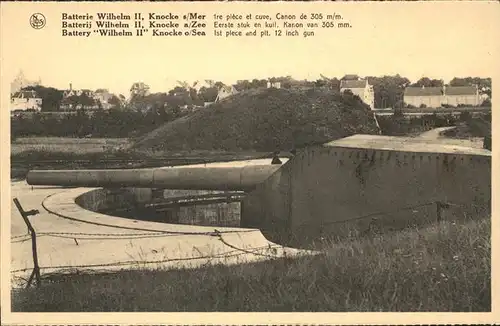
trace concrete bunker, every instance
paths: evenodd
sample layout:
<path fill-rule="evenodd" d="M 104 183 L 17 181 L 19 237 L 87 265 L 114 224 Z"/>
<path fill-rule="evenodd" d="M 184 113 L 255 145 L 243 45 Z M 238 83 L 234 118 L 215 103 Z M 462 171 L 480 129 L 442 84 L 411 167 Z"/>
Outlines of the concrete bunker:
<path fill-rule="evenodd" d="M 230 168 L 171 168 L 124 170 L 42 171 L 31 171 L 26 178 L 29 184 L 57 185 L 89 187 L 150 189 L 142 192 L 149 193 L 153 189 L 190 190 L 245 191 L 246 195 L 241 202 L 241 228 L 258 228 L 270 241 L 288 246 L 302 246 L 313 240 L 326 236 L 346 237 L 362 233 L 374 227 L 384 230 L 401 228 L 411 225 L 420 225 L 436 221 L 436 207 L 442 203 L 455 205 L 448 210 L 446 218 L 453 219 L 491 213 L 491 152 L 486 150 L 433 143 L 427 140 L 412 138 L 366 135 L 356 135 L 318 146 L 305 148 L 283 165 L 267 165 Z"/>

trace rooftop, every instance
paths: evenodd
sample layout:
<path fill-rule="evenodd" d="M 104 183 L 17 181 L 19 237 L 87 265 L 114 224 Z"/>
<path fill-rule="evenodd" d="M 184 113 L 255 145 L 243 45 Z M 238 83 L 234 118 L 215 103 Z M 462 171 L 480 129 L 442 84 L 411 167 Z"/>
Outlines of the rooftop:
<path fill-rule="evenodd" d="M 407 87 L 404 92 L 404 96 L 439 96 L 443 95 L 443 88 L 441 87 Z"/>
<path fill-rule="evenodd" d="M 444 87 L 406 87 L 404 95 L 407 96 L 431 96 L 452 95 L 476 95 L 477 91 L 477 88 L 473 86 L 448 86 Z"/>
<path fill-rule="evenodd" d="M 448 95 L 476 95 L 477 91 L 477 88 L 473 86 L 447 86 L 445 89 L 445 94 Z"/>
<path fill-rule="evenodd" d="M 341 83 L 340 88 L 365 88 L 367 84 L 367 81 L 365 80 L 342 80 Z"/>
<path fill-rule="evenodd" d="M 370 135 L 359 134 L 337 140 L 324 144 L 324 146 L 331 147 L 353 148 L 381 150 L 398 151 L 422 153 L 435 153 L 458 154 L 465 154 L 491 156 L 491 152 L 484 149 L 468 147 L 443 143 L 445 142 L 440 143 L 438 140 L 406 137 Z"/>
<path fill-rule="evenodd" d="M 33 91 L 24 90 L 23 91 L 19 91 L 14 93 L 12 96 L 14 98 L 38 98 L 36 91 L 32 90 Z"/>
<path fill-rule="evenodd" d="M 242 89 L 240 85 L 232 84 L 234 85 L 226 85 L 222 86 L 219 90 L 223 90 L 222 89 L 226 91 L 227 92 L 231 92 L 233 88 L 237 91 L 240 92 Z"/>

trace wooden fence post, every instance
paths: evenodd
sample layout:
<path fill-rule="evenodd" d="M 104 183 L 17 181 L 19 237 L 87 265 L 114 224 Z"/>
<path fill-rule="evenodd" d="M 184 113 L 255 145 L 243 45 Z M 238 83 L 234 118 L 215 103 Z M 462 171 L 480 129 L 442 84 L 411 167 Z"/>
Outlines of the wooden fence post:
<path fill-rule="evenodd" d="M 442 219 L 442 216 L 443 210 L 449 208 L 450 206 L 450 204 L 446 202 L 436 201 L 436 210 L 437 218 L 436 218 L 439 223 Z"/>
<path fill-rule="evenodd" d="M 436 206 L 437 222 L 440 222 L 442 219 L 442 205 L 440 201 L 436 201 Z"/>
<path fill-rule="evenodd" d="M 24 211 L 18 199 L 14 198 L 13 200 L 22 217 L 28 228 L 29 233 L 31 234 L 32 244 L 32 249 L 34 268 L 28 281 L 26 288 L 30 286 L 32 282 L 34 277 L 36 278 L 38 288 L 41 284 L 40 268 L 38 264 L 37 250 L 36 239 L 36 233 L 29 220 L 27 216 L 39 214 L 39 211 L 37 210 Z"/>

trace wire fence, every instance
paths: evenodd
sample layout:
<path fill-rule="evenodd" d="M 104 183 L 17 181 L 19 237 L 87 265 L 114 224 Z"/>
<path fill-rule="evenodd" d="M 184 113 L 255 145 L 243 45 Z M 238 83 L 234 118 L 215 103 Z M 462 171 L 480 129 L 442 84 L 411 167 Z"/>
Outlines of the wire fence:
<path fill-rule="evenodd" d="M 39 212 L 35 210 L 27 212 L 23 209 L 17 198 L 13 198 L 16 205 L 28 228 L 28 234 L 11 236 L 11 243 L 16 244 L 31 241 L 35 244 L 32 246 L 34 267 L 30 267 L 12 270 L 12 274 L 20 273 L 33 270 L 32 276 L 27 281 L 26 287 L 30 286 L 35 275 L 37 279 L 37 286 L 41 285 L 41 280 L 40 271 L 58 271 L 59 274 L 65 270 L 74 270 L 83 269 L 95 271 L 100 268 L 135 266 L 144 266 L 154 264 L 163 264 L 173 262 L 184 262 L 200 260 L 206 260 L 227 259 L 250 254 L 270 258 L 277 258 L 276 255 L 269 255 L 261 253 L 264 250 L 274 250 L 283 247 L 277 244 L 246 248 L 241 248 L 231 244 L 221 237 L 225 234 L 259 232 L 259 230 L 236 230 L 220 231 L 216 229 L 212 232 L 184 232 L 146 229 L 148 232 L 134 233 L 97 233 L 75 232 L 40 232 L 36 233 L 27 217 L 30 215 L 37 215 Z M 69 239 L 73 239 L 78 246 L 78 240 L 91 240 L 95 241 L 110 240 L 128 240 L 150 238 L 157 238 L 177 236 L 186 236 L 184 235 L 208 236 L 215 237 L 231 250 L 219 253 L 201 254 L 197 256 L 177 258 L 168 258 L 157 260 L 150 260 L 138 259 L 108 263 L 92 264 L 70 265 L 44 266 L 40 267 L 38 264 L 36 240 L 45 237 L 51 237 Z M 116 228 L 130 230 L 139 230 L 144 231 L 145 229 L 114 226 Z M 22 276 L 17 275 L 16 278 L 25 280 Z"/>
<path fill-rule="evenodd" d="M 253 255 L 273 259 L 279 258 L 276 250 L 284 246 L 270 243 L 265 246 L 242 248 L 228 242 L 222 235 L 236 233 L 261 232 L 257 229 L 243 230 L 220 231 L 216 229 L 212 232 L 176 232 L 161 230 L 153 230 L 115 226 L 120 229 L 146 231 L 138 233 L 96 233 L 74 232 L 35 232 L 27 218 L 28 215 L 34 215 L 39 212 L 34 210 L 25 212 L 15 197 L 16 204 L 28 227 L 28 234 L 11 236 L 11 244 L 23 243 L 31 240 L 33 244 L 33 253 L 34 267 L 11 270 L 12 274 L 34 270 L 27 284 L 29 288 L 34 275 L 37 277 L 37 285 L 40 285 L 40 270 L 49 271 L 56 271 L 85 269 L 94 271 L 100 268 L 135 266 L 144 266 L 154 264 L 163 264 L 173 262 L 186 262 L 190 261 L 224 259 L 247 255 Z M 230 248 L 231 250 L 215 254 L 205 255 L 200 252 L 199 256 L 153 260 L 131 260 L 107 263 L 93 264 L 46 266 L 38 266 L 36 247 L 36 238 L 50 237 L 68 239 L 73 239 L 78 246 L 78 240 L 90 240 L 94 241 L 113 240 L 127 240 L 151 238 L 161 238 L 185 235 L 192 235 L 216 237 L 223 245 Z M 435 221 L 441 221 L 443 210 L 453 207 L 462 209 L 468 207 L 483 210 L 489 207 L 489 205 L 477 205 L 470 203 L 464 204 L 441 201 L 430 201 L 397 208 L 392 210 L 381 211 L 346 219 L 321 223 L 321 226 L 340 224 L 394 214 L 406 211 L 413 211 L 420 208 L 435 206 Z M 15 277 L 23 279 L 20 275 Z"/>

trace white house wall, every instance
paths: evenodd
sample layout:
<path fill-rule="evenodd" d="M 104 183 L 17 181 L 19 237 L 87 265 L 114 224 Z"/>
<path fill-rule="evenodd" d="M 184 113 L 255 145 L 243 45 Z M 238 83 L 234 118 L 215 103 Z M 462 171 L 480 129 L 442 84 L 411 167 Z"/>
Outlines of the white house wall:
<path fill-rule="evenodd" d="M 441 96 L 435 95 L 437 96 L 405 96 L 404 101 L 406 104 L 414 106 L 419 108 L 423 103 L 428 107 L 436 108 L 441 107 L 443 103 L 451 106 L 466 105 L 476 106 L 481 104 L 480 100 L 478 95 L 451 95 Z"/>
<path fill-rule="evenodd" d="M 436 95 L 434 96 L 405 96 L 404 98 L 404 102 L 409 105 L 416 106 L 414 107 L 419 107 L 423 104 L 428 107 L 441 107 L 441 104 L 445 103 L 443 97 L 444 96 Z"/>
<path fill-rule="evenodd" d="M 458 104 L 475 106 L 480 104 L 479 97 L 480 96 L 474 95 L 447 95 L 446 97 L 446 101 L 445 103 L 449 105 L 457 106 L 460 105 Z"/>
<path fill-rule="evenodd" d="M 32 98 L 28 99 L 24 98 L 14 98 L 11 104 L 11 111 L 20 110 L 26 111 L 26 110 L 30 109 L 34 109 L 38 111 L 42 110 L 41 109 L 42 99 L 40 98 Z"/>
<path fill-rule="evenodd" d="M 362 88 L 344 88 L 340 91 L 343 92 L 346 90 L 349 90 L 355 95 L 359 96 L 362 101 L 366 104 L 369 105 L 372 110 L 374 107 L 374 93 L 369 90 L 370 89 Z"/>

